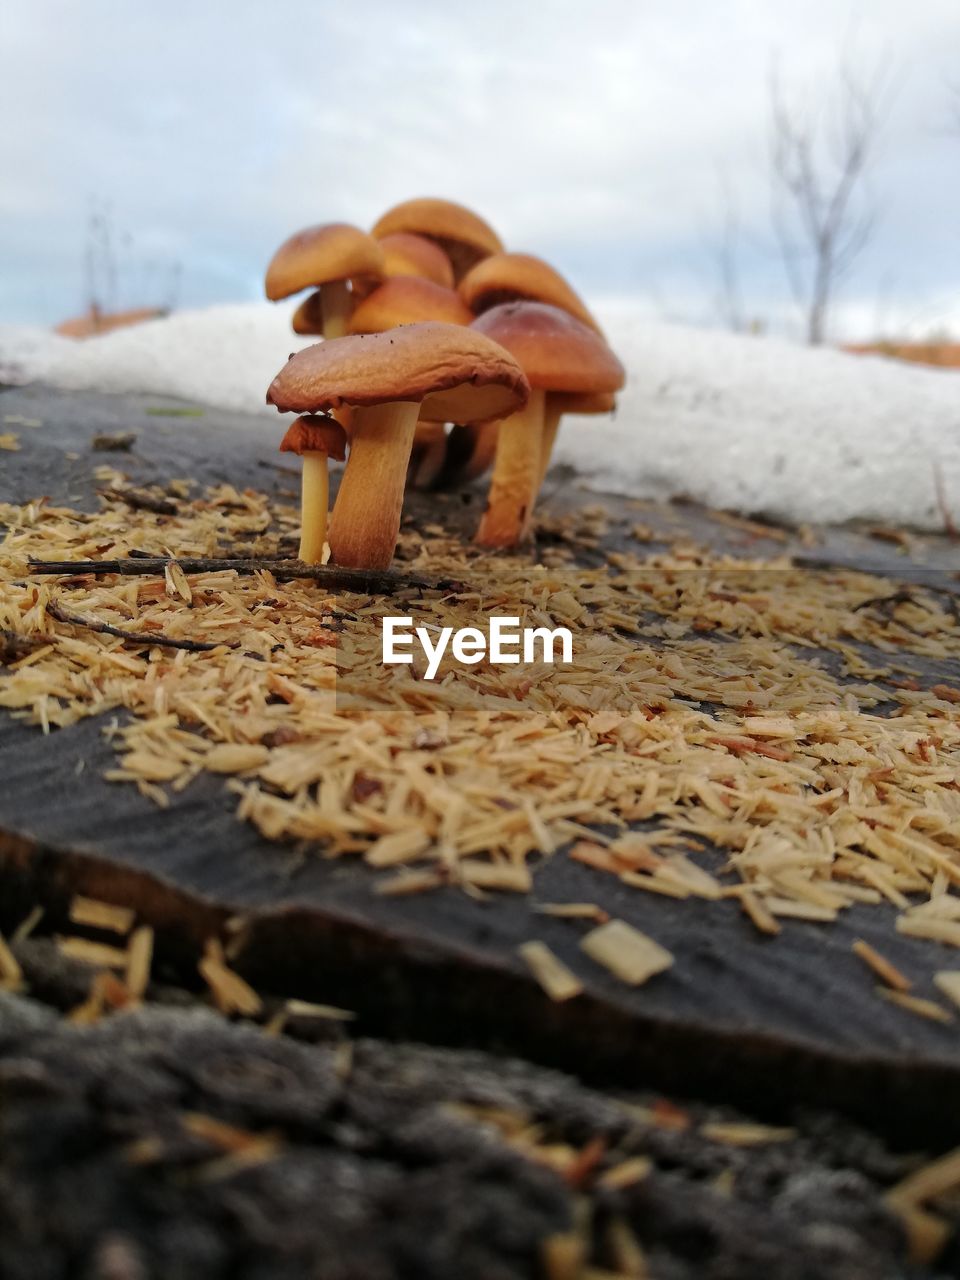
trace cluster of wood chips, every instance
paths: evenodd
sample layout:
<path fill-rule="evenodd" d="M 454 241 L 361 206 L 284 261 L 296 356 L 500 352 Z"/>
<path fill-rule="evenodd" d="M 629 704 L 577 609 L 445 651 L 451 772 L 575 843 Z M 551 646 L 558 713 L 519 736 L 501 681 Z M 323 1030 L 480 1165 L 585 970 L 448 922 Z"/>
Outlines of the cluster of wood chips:
<path fill-rule="evenodd" d="M 548 567 L 520 557 L 492 562 L 435 526 L 401 537 L 406 569 L 463 580 L 467 594 L 380 599 L 328 592 L 316 583 L 223 571 L 188 577 L 173 566 L 163 578 L 90 577 L 62 580 L 31 576 L 27 559 L 128 555 L 271 555 L 296 527 L 297 513 L 260 493 L 223 487 L 191 502 L 181 494 L 173 517 L 135 510 L 112 498 L 96 516 L 42 505 L 0 508 L 9 533 L 0 551 L 0 627 L 34 642 L 0 678 L 0 705 L 48 730 L 86 717 L 129 711 L 110 720 L 117 761 L 108 778 L 133 784 L 161 805 L 204 771 L 220 774 L 237 796 L 238 814 L 271 840 L 309 842 L 325 857 L 356 856 L 382 871 L 379 893 L 424 892 L 452 882 L 475 894 L 531 891 L 541 856 L 570 856 L 638 890 L 680 898 L 736 898 L 759 931 L 776 934 L 784 917 L 829 922 L 852 903 L 888 901 L 898 907 L 900 931 L 960 947 L 960 689 L 944 684 L 921 688 L 914 658 L 960 659 L 960 632 L 948 597 L 921 590 L 898 598 L 891 582 L 857 573 L 793 568 L 788 560 L 744 561 L 683 549 L 661 555 L 612 553 L 602 568 L 584 569 L 554 553 Z M 424 681 L 422 659 L 411 667 L 382 665 L 381 616 L 411 614 L 419 626 L 477 626 L 488 613 L 520 616 L 525 625 L 570 627 L 575 640 L 572 666 L 443 666 L 438 680 Z M 661 957 L 610 931 L 600 911 L 587 903 L 556 905 L 556 914 L 579 914 L 599 925 L 586 951 L 629 981 L 664 967 Z M 156 644 L 133 644 L 51 616 L 50 604 L 71 616 L 157 637 Z M 892 998 L 920 1004 L 881 956 L 863 954 Z M 540 952 L 526 958 L 545 985 L 575 994 Z M 218 644 L 195 653 L 165 643 L 186 639 Z M 958 999 L 956 976 L 947 974 L 941 989 Z"/>

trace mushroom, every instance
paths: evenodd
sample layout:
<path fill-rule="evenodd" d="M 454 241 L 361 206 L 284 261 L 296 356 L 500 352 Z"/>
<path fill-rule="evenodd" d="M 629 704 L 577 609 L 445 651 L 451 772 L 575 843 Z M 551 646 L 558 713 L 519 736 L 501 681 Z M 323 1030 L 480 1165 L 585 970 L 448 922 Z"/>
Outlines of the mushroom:
<path fill-rule="evenodd" d="M 440 474 L 445 463 L 447 435 L 445 423 L 419 421 L 415 432 L 408 471 L 408 483 L 412 488 L 424 490 L 432 488 Z"/>
<path fill-rule="evenodd" d="M 488 336 L 467 327 L 432 322 L 402 326 L 380 334 L 350 336 L 312 346 L 292 355 L 268 389 L 267 400 L 281 411 L 315 413 L 354 405 L 350 451 L 331 519 L 328 539 L 333 561 L 344 566 L 386 569 L 392 558 L 399 530 L 404 484 L 417 422 L 422 410 L 427 420 L 472 422 L 496 419 L 514 414 L 526 401 L 530 387 L 517 361 Z"/>
<path fill-rule="evenodd" d="M 476 262 L 492 254 L 503 251 L 503 245 L 496 233 L 482 218 L 463 206 L 443 199 L 427 197 L 412 199 L 397 205 L 382 215 L 373 228 L 372 235 L 379 239 L 401 232 L 417 234 L 436 242 L 452 262 L 455 280 L 460 280 Z"/>
<path fill-rule="evenodd" d="M 554 436 L 564 402 L 553 403 L 555 393 L 595 396 L 617 392 L 625 379 L 622 365 L 598 333 L 564 311 L 545 304 L 525 302 L 501 304 L 475 319 L 472 328 L 494 339 L 514 355 L 528 377 L 532 390 L 526 406 L 498 426 L 493 475 L 487 504 L 475 541 L 487 547 L 514 547 L 529 532 L 540 481 L 548 464 L 553 441 L 545 438 L 545 422 Z"/>
<path fill-rule="evenodd" d="M 545 261 L 533 255 L 511 252 L 494 254 L 477 263 L 459 283 L 459 292 L 465 303 L 474 313 L 479 314 L 505 302 L 525 300 L 547 303 L 569 313 L 599 333 L 600 327 L 582 300 L 565 279 Z"/>
<path fill-rule="evenodd" d="M 302 458 L 301 505 L 301 533 L 299 559 L 307 564 L 321 563 L 326 539 L 329 500 L 328 457 L 343 461 L 345 454 L 346 434 L 339 424 L 329 417 L 308 415 L 297 418 L 288 429 L 279 447 L 281 452 L 293 452 Z"/>
<path fill-rule="evenodd" d="M 413 276 L 397 276 L 388 279 L 361 301 L 357 303 L 348 325 L 348 332 L 357 334 L 381 332 L 405 324 L 426 321 L 435 321 L 466 326 L 471 324 L 473 316 L 456 291 L 426 279 Z"/>
<path fill-rule="evenodd" d="M 344 334 L 353 304 L 350 281 L 382 280 L 386 274 L 383 250 L 374 238 L 356 227 L 342 223 L 331 223 L 307 228 L 290 237 L 275 253 L 267 269 L 265 284 L 266 297 L 275 302 L 309 287 L 317 287 L 318 292 L 307 299 L 295 313 L 294 328 L 299 333 L 320 333 L 327 339 Z"/>
<path fill-rule="evenodd" d="M 519 253 L 499 253 L 486 258 L 475 265 L 459 283 L 460 296 L 476 315 L 509 301 L 535 301 L 549 304 L 569 313 L 599 333 L 600 327 L 583 302 L 564 278 L 545 261 L 532 255 Z M 448 438 L 447 455 L 440 481 L 441 487 L 470 482 L 486 472 L 494 460 L 498 433 L 498 424 L 487 424 L 479 427 L 454 426 Z M 546 457 L 552 447 L 552 434 Z M 551 432 L 556 435 L 555 421 Z"/>
<path fill-rule="evenodd" d="M 437 243 L 420 235 L 404 232 L 399 232 L 384 236 L 379 242 L 385 257 L 387 277 L 412 276 L 421 277 L 448 288 L 452 288 L 454 284 L 453 269 L 450 260 Z"/>

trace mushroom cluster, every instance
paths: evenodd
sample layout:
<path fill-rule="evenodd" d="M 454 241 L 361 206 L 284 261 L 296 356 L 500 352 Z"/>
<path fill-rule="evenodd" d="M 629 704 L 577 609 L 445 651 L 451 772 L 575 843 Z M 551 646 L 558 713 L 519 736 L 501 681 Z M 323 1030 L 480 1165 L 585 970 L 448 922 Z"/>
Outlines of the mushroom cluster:
<path fill-rule="evenodd" d="M 364 568 L 386 568 L 396 546 L 404 488 L 454 488 L 493 470 L 489 498 L 476 535 L 477 543 L 492 548 L 513 548 L 531 536 L 536 503 L 562 416 L 612 413 L 625 373 L 586 304 L 558 271 L 534 255 L 506 251 L 498 235 L 481 217 L 459 204 L 434 197 L 404 201 L 381 216 L 369 233 L 343 222 L 314 226 L 294 234 L 277 251 L 266 270 L 266 297 L 276 301 L 309 290 L 291 319 L 294 332 L 325 340 L 292 356 L 268 389 L 267 400 L 281 411 L 300 414 L 281 446 L 304 458 L 301 559 L 316 564 L 326 555 L 327 457 L 348 458 L 329 526 L 329 554 L 334 563 Z"/>

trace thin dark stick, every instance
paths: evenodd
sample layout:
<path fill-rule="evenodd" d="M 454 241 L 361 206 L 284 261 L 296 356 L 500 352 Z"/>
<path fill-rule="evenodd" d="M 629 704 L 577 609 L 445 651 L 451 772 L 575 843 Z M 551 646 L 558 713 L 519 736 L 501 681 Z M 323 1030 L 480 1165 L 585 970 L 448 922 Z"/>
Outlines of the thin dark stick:
<path fill-rule="evenodd" d="M 168 637 L 160 633 L 128 631 L 98 619 L 71 613 L 65 610 L 55 602 L 49 602 L 46 606 L 46 613 L 63 623 L 84 628 L 99 634 L 109 635 L 134 644 L 152 646 L 154 645 L 185 650 L 191 652 L 207 652 L 221 647 L 236 648 L 237 644 L 228 644 L 224 642 L 208 642 Z"/>
<path fill-rule="evenodd" d="M 232 570 L 243 576 L 266 570 L 279 581 L 311 579 L 330 588 L 372 595 L 390 595 L 400 591 L 414 590 L 459 593 L 468 589 L 464 583 L 454 579 L 429 579 L 416 576 L 327 565 L 307 565 L 295 559 L 274 560 L 267 558 L 198 558 L 138 557 L 124 559 L 48 561 L 30 558 L 29 574 L 75 576 L 91 575 L 150 576 L 164 574 L 168 565 L 175 564 L 186 574 L 213 573 Z"/>
<path fill-rule="evenodd" d="M 108 487 L 97 490 L 100 495 L 111 500 L 121 501 L 133 509 L 144 510 L 163 515 L 175 515 L 179 512 L 177 505 L 171 501 L 154 495 L 145 490 L 136 488 L 125 488 L 121 489 Z"/>
<path fill-rule="evenodd" d="M 6 665 L 16 661 L 45 644 L 49 643 L 49 636 L 23 635 L 5 628 L 0 630 L 0 665 Z"/>

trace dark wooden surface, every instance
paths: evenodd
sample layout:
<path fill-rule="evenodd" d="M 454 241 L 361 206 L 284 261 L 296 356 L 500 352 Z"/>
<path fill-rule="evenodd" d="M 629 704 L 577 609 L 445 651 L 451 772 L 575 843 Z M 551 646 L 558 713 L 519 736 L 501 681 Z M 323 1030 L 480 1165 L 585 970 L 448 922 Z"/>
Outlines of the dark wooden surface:
<path fill-rule="evenodd" d="M 627 1224 L 647 1256 L 651 1275 L 675 1280 L 895 1280 L 933 1276 L 928 1268 L 908 1269 L 906 1232 L 884 1200 L 884 1191 L 914 1169 L 916 1156 L 893 1154 L 868 1133 L 821 1113 L 810 1113 L 796 1132 L 751 1148 L 723 1143 L 703 1125 L 742 1119 L 727 1108 L 663 1109 L 659 1099 L 632 1092 L 629 1108 L 558 1073 L 487 1054 L 357 1039 L 309 1020 L 278 1038 L 191 1006 L 181 990 L 153 987 L 149 1007 L 81 1029 L 59 1020 L 49 1006 L 69 1007 L 85 986 L 63 967 L 50 943 L 30 941 L 16 947 L 32 989 L 43 989 L 45 1002 L 0 993 L 0 1280 L 173 1277 L 189 1280 L 291 1280 L 308 1275 L 334 1280 L 510 1280 L 543 1275 L 544 1244 L 579 1221 L 587 1260 L 609 1270 L 619 1262 L 609 1223 Z M 535 1121 L 542 1146 L 567 1147 L 570 1172 L 544 1167 L 530 1144 L 519 1149 L 491 1122 L 495 1114 L 516 1120 L 513 1132 Z M 648 1175 L 621 1190 L 605 1187 L 598 1175 L 638 1158 L 648 1162 Z M 226 1136 L 270 1143 L 256 1160 L 226 1156 L 216 1126 L 229 1126 Z M 958 1263 L 954 1242 L 941 1257 L 939 1275 Z"/>
<path fill-rule="evenodd" d="M 905 1138 L 960 1136 L 960 1115 L 952 1104 L 960 1083 L 960 1029 L 921 1020 L 875 997 L 871 977 L 849 947 L 863 936 L 924 986 L 935 969 L 956 966 L 956 953 L 895 934 L 891 909 L 856 907 L 831 926 L 788 921 L 779 939 L 761 939 L 732 903 L 680 902 L 643 894 L 559 856 L 539 865 L 531 898 L 503 896 L 482 904 L 454 890 L 389 900 L 371 893 L 372 875 L 359 861 L 299 860 L 234 818 L 232 800 L 218 779 L 201 777 L 163 811 L 101 776 L 113 757 L 95 721 L 49 735 L 2 716 L 0 723 L 0 922 L 8 924 L 37 899 L 55 911 L 78 889 L 134 905 L 160 929 L 162 951 L 170 965 L 192 963 L 198 941 L 233 915 L 248 918 L 247 943 L 236 964 L 257 983 L 357 1009 L 363 1032 L 508 1049 L 576 1070 L 590 1080 L 627 1082 L 745 1102 L 754 1113 L 779 1115 L 799 1101 L 841 1107 Z M 23 451 L 0 455 L 0 500 L 25 500 L 44 494 L 79 506 L 94 507 L 92 468 L 112 460 L 138 484 L 179 475 L 281 491 L 297 481 L 272 468 L 278 423 L 207 411 L 197 420 L 149 415 L 155 399 L 69 395 L 32 389 L 0 393 L 0 419 L 17 414 L 44 419 L 42 428 L 18 428 Z M 577 946 L 583 927 L 533 913 L 535 901 L 592 900 L 658 939 L 678 957 L 673 970 L 635 991 L 588 963 Z M 754 538 L 693 506 L 636 509 L 586 492 L 559 476 L 554 505 L 604 503 L 624 520 L 649 522 L 671 539 L 683 534 L 756 554 L 784 549 L 783 541 Z M 548 1002 L 516 956 L 517 944 L 532 937 L 542 938 L 585 979 L 586 994 L 564 1005 Z M 837 532 L 815 554 L 903 575 L 907 564 L 897 549 L 852 532 Z M 412 504 L 435 520 L 471 518 L 481 499 L 456 496 Z M 956 548 L 929 539 L 921 572 L 951 583 Z M 91 453 L 92 434 L 136 431 L 132 454 Z"/>

